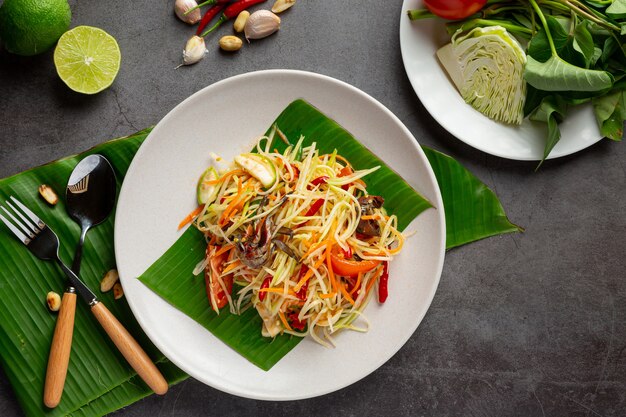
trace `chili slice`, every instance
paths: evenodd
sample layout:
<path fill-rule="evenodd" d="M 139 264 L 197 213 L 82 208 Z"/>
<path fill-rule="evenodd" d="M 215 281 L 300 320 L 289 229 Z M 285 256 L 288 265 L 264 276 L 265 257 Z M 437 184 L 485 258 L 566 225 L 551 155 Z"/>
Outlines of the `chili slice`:
<path fill-rule="evenodd" d="M 271 281 L 271 279 L 272 277 L 268 275 L 264 280 L 261 285 L 260 288 L 260 290 L 267 288 L 269 288 Z M 264 301 L 265 297 L 266 297 L 267 293 L 266 291 L 260 291 L 259 294 L 259 301 Z"/>
<path fill-rule="evenodd" d="M 388 296 L 388 280 L 389 276 L 388 269 L 388 261 L 383 261 L 383 271 L 380 277 L 378 291 L 379 289 L 378 299 L 379 297 L 379 303 L 384 303 Z"/>
<path fill-rule="evenodd" d="M 314 179 L 310 182 L 311 185 L 316 186 L 327 183 L 327 182 L 329 178 L 328 176 L 321 176 Z"/>
<path fill-rule="evenodd" d="M 317 211 L 321 208 L 325 201 L 326 200 L 322 198 L 317 200 L 316 200 L 307 211 L 304 216 L 312 216 L 317 213 Z"/>
<path fill-rule="evenodd" d="M 306 281 L 302 286 L 298 292 L 297 291 L 296 295 L 300 300 L 306 300 L 307 296 L 308 288 L 308 281 Z M 298 282 L 305 276 L 309 269 L 306 264 L 302 264 L 301 268 L 298 275 Z"/>
<path fill-rule="evenodd" d="M 290 323 L 291 327 L 296 330 L 302 331 L 305 327 L 307 322 L 304 320 L 300 321 L 298 317 L 299 313 L 298 311 L 293 311 L 287 315 L 287 318 Z"/>

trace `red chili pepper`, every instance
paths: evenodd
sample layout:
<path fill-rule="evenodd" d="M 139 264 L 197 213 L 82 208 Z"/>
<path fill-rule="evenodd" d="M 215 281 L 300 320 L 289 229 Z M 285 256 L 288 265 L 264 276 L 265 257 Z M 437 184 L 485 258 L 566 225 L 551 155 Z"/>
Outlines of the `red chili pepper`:
<path fill-rule="evenodd" d="M 269 288 L 271 281 L 272 277 L 268 275 L 261 284 L 260 289 Z M 266 291 L 260 291 L 259 294 L 259 301 L 264 301 L 265 297 L 266 297 L 267 293 Z"/>
<path fill-rule="evenodd" d="M 388 296 L 388 280 L 389 276 L 388 271 L 388 261 L 383 261 L 383 271 L 379 279 L 379 288 L 378 286 L 379 292 L 378 296 L 379 300 L 379 303 L 384 303 Z"/>
<path fill-rule="evenodd" d="M 200 36 L 205 36 L 213 31 L 219 27 L 223 23 L 238 16 L 239 13 L 247 9 L 252 6 L 267 1 L 265 0 L 239 0 L 232 4 L 227 7 L 222 14 L 217 22 L 209 29 Z"/>
<path fill-rule="evenodd" d="M 305 216 L 311 216 L 315 214 L 321 208 L 325 201 L 326 200 L 322 198 L 315 201 L 308 210 L 305 214 Z"/>
<path fill-rule="evenodd" d="M 345 259 L 351 259 L 353 254 L 350 246 L 349 245 L 347 250 L 344 250 L 342 249 L 344 256 Z"/>
<path fill-rule="evenodd" d="M 307 296 L 308 288 L 308 282 L 307 280 L 296 294 L 297 297 L 301 300 L 306 300 Z M 298 282 L 302 279 L 307 272 L 309 268 L 304 264 L 303 264 L 298 275 Z"/>
<path fill-rule="evenodd" d="M 225 8 L 226 8 L 226 4 L 219 3 L 207 9 L 207 10 L 203 16 L 196 31 L 196 36 L 206 36 L 202 32 L 211 20 L 216 16 Z"/>
<path fill-rule="evenodd" d="M 354 172 L 350 166 L 345 166 L 347 167 L 342 168 L 338 176 L 341 177 L 350 175 Z M 340 186 L 344 190 L 348 190 L 350 185 L 350 183 Z"/>
<path fill-rule="evenodd" d="M 328 176 L 321 176 L 312 180 L 310 184 L 314 186 L 318 186 L 318 185 L 327 183 L 327 182 L 329 178 Z"/>
<path fill-rule="evenodd" d="M 287 318 L 290 323 L 291 327 L 296 330 L 302 331 L 305 327 L 307 322 L 306 320 L 299 320 L 298 315 L 299 315 L 299 311 L 293 311 L 287 315 Z"/>

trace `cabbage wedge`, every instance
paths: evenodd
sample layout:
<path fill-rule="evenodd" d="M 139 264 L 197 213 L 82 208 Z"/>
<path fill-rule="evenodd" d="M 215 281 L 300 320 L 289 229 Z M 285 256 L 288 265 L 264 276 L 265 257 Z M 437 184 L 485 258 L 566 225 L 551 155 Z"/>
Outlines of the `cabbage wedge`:
<path fill-rule="evenodd" d="M 500 26 L 474 28 L 468 34 L 458 30 L 452 38 L 451 42 L 437 51 L 438 58 L 465 101 L 480 112 L 494 120 L 510 124 L 521 124 L 524 116 L 523 111 L 526 94 L 526 83 L 523 77 L 526 60 L 526 54 L 516 39 Z"/>

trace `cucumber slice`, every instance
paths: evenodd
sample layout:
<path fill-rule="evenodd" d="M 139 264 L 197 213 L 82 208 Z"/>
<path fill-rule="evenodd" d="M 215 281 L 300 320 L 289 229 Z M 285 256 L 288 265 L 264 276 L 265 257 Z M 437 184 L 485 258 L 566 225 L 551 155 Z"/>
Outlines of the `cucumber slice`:
<path fill-rule="evenodd" d="M 217 196 L 218 191 L 218 187 L 213 184 L 207 184 L 207 182 L 214 181 L 218 179 L 217 171 L 213 167 L 209 167 L 200 177 L 197 186 L 197 200 L 200 205 L 203 205 L 207 203 L 211 203 Z"/>
<path fill-rule="evenodd" d="M 235 157 L 235 161 L 238 165 L 252 176 L 259 180 L 266 189 L 271 187 L 277 181 L 277 172 L 275 164 L 270 159 L 262 155 L 247 153 L 249 154 L 240 154 Z"/>

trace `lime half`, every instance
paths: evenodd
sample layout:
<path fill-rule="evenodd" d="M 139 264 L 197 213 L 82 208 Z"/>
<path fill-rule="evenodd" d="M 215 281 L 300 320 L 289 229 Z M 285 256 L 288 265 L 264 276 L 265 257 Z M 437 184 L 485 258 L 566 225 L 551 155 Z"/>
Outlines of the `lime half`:
<path fill-rule="evenodd" d="M 87 26 L 79 26 L 61 35 L 54 53 L 54 62 L 59 76 L 72 90 L 86 94 L 95 94 L 105 89 L 111 85 L 119 70 L 121 58 L 119 46 L 113 37 L 101 29 Z"/>

